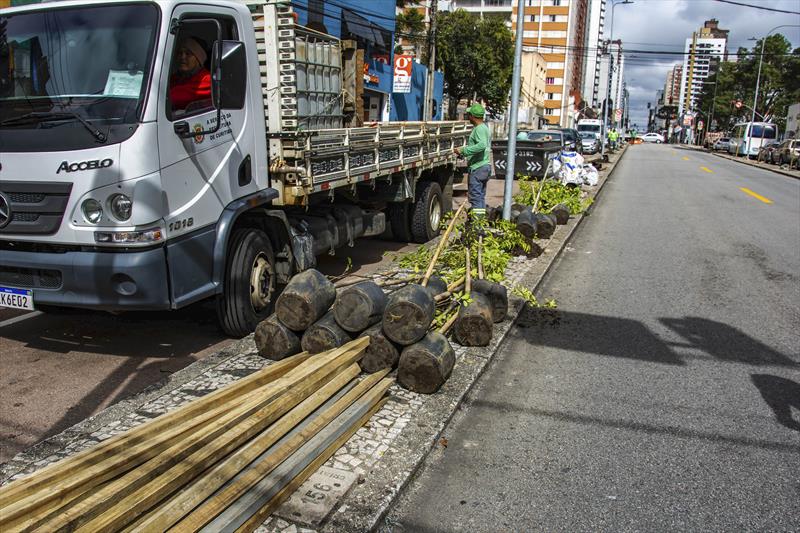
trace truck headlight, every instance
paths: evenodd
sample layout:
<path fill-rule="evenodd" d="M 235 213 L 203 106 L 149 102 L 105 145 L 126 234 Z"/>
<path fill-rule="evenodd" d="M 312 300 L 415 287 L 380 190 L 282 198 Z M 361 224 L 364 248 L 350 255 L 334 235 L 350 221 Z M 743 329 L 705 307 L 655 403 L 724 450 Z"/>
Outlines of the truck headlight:
<path fill-rule="evenodd" d="M 110 198 L 109 202 L 112 214 L 117 219 L 121 221 L 126 221 L 131 217 L 132 209 L 132 202 L 130 198 L 123 194 L 115 194 Z"/>
<path fill-rule="evenodd" d="M 93 224 L 97 224 L 101 220 L 103 212 L 101 203 L 94 199 L 90 198 L 85 200 L 82 204 L 81 208 L 84 216 L 87 221 Z"/>
<path fill-rule="evenodd" d="M 147 244 L 158 243 L 164 239 L 164 233 L 160 227 L 148 230 L 126 231 L 106 232 L 108 231 L 94 233 L 96 243 L 111 244 Z"/>

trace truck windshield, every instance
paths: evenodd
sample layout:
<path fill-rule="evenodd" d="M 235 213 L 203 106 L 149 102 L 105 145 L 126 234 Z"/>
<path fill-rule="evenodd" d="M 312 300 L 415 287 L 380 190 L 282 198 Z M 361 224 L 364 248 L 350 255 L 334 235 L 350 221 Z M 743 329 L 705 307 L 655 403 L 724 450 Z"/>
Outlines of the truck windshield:
<path fill-rule="evenodd" d="M 598 133 L 601 131 L 601 127 L 602 126 L 598 125 L 578 124 L 577 128 L 579 132 L 585 132 Z"/>
<path fill-rule="evenodd" d="M 31 11 L 0 16 L 0 144 L 8 151 L 30 151 L 80 149 L 108 142 L 119 142 L 131 135 L 140 116 L 151 66 L 160 13 L 153 4 L 118 4 Z"/>

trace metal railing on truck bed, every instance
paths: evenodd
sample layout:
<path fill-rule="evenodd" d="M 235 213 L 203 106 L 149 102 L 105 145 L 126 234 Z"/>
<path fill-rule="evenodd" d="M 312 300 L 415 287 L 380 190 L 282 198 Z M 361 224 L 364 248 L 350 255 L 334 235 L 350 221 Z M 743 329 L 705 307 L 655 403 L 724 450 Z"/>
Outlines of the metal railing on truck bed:
<path fill-rule="evenodd" d="M 340 39 L 297 25 L 289 2 L 285 0 L 241 0 L 248 5 L 253 18 L 260 68 L 270 152 L 270 170 L 281 195 L 277 203 L 288 205 L 304 205 L 309 195 L 371 180 L 410 169 L 423 169 L 456 162 L 454 149 L 465 144 L 471 130 L 470 124 L 463 121 L 399 122 L 377 122 L 358 127 L 344 127 L 344 104 L 347 98 L 352 102 L 357 96 L 348 93 L 343 81 L 347 66 L 342 56 L 342 44 Z"/>

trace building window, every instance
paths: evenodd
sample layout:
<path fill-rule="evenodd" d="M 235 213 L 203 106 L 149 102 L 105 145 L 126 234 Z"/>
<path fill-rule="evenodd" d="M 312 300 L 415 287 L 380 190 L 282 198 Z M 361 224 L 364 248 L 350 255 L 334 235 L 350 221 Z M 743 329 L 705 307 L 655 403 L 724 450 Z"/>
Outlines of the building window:
<path fill-rule="evenodd" d="M 553 115 L 554 113 L 554 109 L 547 108 L 546 110 L 545 108 L 545 115 Z"/>
<path fill-rule="evenodd" d="M 552 5 L 555 6 L 560 6 L 561 4 L 561 0 L 553 0 Z"/>
<path fill-rule="evenodd" d="M 553 77 L 546 77 L 546 84 L 547 84 L 551 85 L 555 83 L 555 78 Z"/>
<path fill-rule="evenodd" d="M 556 22 L 556 15 L 549 15 L 550 21 L 551 22 Z"/>

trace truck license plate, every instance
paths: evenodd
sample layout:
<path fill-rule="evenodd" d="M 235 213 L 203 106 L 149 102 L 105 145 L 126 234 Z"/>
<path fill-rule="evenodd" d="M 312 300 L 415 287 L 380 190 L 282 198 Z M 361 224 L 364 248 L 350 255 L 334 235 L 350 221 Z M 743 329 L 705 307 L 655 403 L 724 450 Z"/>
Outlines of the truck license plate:
<path fill-rule="evenodd" d="M 34 310 L 33 299 L 33 292 L 32 290 L 7 287 L 0 286 L 0 306 L 15 309 Z"/>

